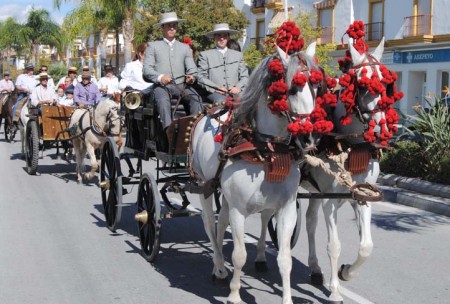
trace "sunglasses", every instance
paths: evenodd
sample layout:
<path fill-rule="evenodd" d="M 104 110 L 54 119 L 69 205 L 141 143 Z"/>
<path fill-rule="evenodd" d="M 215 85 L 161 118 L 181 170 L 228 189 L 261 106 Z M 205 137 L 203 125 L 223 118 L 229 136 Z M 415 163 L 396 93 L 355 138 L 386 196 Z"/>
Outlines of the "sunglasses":
<path fill-rule="evenodd" d="M 42 69 L 39 71 L 44 72 L 48 71 L 46 70 L 48 69 Z"/>

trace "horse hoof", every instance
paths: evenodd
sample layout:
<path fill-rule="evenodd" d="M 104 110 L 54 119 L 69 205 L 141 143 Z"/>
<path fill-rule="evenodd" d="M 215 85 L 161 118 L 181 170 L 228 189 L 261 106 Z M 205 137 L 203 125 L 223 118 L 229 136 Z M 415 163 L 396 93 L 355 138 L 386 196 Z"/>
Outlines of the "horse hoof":
<path fill-rule="evenodd" d="M 346 265 L 344 264 L 342 264 L 338 272 L 338 276 L 340 280 L 344 281 L 348 281 L 349 280 L 345 278 L 343 274 L 344 270 L 345 272 Z"/>
<path fill-rule="evenodd" d="M 221 288 L 228 288 L 229 286 L 228 278 L 219 278 L 215 275 L 213 273 L 212 278 L 212 280 L 215 286 Z"/>
<path fill-rule="evenodd" d="M 255 271 L 258 272 L 267 272 L 268 270 L 267 263 L 264 261 L 255 261 Z"/>
<path fill-rule="evenodd" d="M 321 273 L 311 273 L 310 277 L 311 283 L 311 284 L 320 286 L 323 285 L 324 281 L 323 278 L 323 274 Z"/>

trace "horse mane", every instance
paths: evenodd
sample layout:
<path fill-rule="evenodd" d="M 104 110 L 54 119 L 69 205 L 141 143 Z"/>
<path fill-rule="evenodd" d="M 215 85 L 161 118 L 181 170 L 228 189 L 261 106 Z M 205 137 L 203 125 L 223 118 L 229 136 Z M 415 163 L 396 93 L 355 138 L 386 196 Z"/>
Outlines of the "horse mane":
<path fill-rule="evenodd" d="M 252 72 L 239 102 L 239 106 L 235 114 L 234 126 L 237 127 L 247 122 L 252 120 L 256 112 L 259 101 L 267 103 L 268 90 L 272 82 L 272 80 L 267 67 L 269 62 L 276 57 L 276 55 L 265 57 Z M 288 85 L 288 87 L 297 72 L 299 64 L 299 55 L 305 62 L 309 69 L 319 69 L 313 58 L 302 51 L 302 52 L 290 55 L 290 60 L 287 68 L 285 80 Z M 326 89 L 326 82 L 324 86 L 325 91 Z"/>

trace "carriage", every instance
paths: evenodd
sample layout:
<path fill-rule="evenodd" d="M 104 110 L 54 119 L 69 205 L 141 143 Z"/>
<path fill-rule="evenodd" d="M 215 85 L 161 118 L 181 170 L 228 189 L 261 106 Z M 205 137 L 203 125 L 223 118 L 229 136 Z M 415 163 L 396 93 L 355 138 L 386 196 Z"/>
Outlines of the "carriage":
<path fill-rule="evenodd" d="M 46 106 L 36 107 L 29 107 L 28 121 L 24 129 L 24 142 L 23 142 L 25 153 L 26 167 L 28 174 L 35 175 L 38 168 L 39 152 L 43 152 L 48 149 L 57 147 L 57 157 L 59 153 L 60 144 L 67 150 L 69 144 L 70 136 L 68 129 L 69 120 L 76 107 L 44 105 Z"/>

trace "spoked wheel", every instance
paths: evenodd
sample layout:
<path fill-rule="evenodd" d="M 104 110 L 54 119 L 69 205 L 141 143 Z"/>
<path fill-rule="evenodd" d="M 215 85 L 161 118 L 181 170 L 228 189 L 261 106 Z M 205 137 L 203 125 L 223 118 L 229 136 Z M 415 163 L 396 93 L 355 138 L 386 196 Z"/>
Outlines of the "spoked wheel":
<path fill-rule="evenodd" d="M 119 224 L 121 218 L 122 204 L 122 198 L 123 194 L 122 189 L 122 175 L 120 167 L 120 161 L 117 147 L 113 140 L 108 138 L 103 147 L 101 159 L 100 176 L 100 184 L 103 208 L 104 208 L 104 215 L 106 220 L 106 224 L 109 229 L 114 232 Z"/>
<path fill-rule="evenodd" d="M 158 190 L 148 174 L 143 174 L 140 181 L 139 186 L 137 202 L 137 213 L 134 217 L 138 223 L 138 230 L 142 251 L 143 249 L 143 255 L 148 262 L 153 262 L 156 258 L 158 254 L 160 246 L 160 236 L 161 226 L 159 202 L 159 197 L 156 192 Z"/>
<path fill-rule="evenodd" d="M 39 139 L 38 126 L 36 120 L 30 120 L 27 124 L 26 134 L 25 153 L 26 162 L 27 170 L 28 174 L 35 175 L 37 171 L 39 154 Z"/>
<path fill-rule="evenodd" d="M 279 250 L 279 246 L 277 234 L 277 225 L 273 215 L 269 220 L 268 227 L 269 234 L 275 248 Z M 301 212 L 298 212 L 297 221 L 292 235 L 290 245 L 291 243 L 291 250 L 296 244 L 299 236 L 301 224 Z M 297 211 L 301 210 L 300 209 L 300 206 L 298 200 L 296 203 L 297 207 Z"/>

